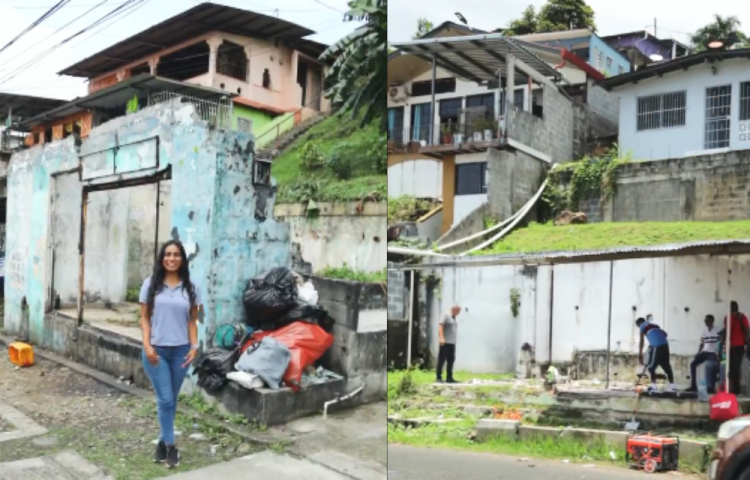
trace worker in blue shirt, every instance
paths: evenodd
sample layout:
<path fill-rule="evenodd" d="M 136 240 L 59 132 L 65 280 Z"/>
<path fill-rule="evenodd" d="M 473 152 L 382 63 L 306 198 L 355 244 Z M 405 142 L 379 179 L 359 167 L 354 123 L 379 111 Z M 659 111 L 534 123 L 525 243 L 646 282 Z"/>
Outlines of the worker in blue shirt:
<path fill-rule="evenodd" d="M 652 318 L 650 314 L 647 321 L 645 318 L 637 318 L 636 323 L 640 330 L 639 361 L 642 365 L 646 365 L 650 375 L 651 381 L 651 385 L 648 390 L 650 393 L 656 391 L 656 368 L 661 367 L 667 376 L 669 384 L 668 391 L 673 393 L 675 390 L 673 372 L 670 363 L 670 351 L 666 333 L 659 326 L 652 322 Z M 644 363 L 643 358 L 643 351 L 645 340 L 647 338 L 649 343 L 648 356 L 648 363 Z"/>

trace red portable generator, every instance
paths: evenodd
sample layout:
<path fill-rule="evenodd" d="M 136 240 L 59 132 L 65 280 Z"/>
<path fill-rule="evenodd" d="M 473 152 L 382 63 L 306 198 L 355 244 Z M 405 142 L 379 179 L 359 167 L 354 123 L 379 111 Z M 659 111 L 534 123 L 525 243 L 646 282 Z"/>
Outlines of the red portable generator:
<path fill-rule="evenodd" d="M 626 445 L 626 460 L 629 464 L 631 468 L 637 469 L 649 473 L 672 471 L 678 470 L 679 452 L 679 440 L 677 436 L 661 435 L 654 435 L 650 433 L 637 433 L 629 435 Z"/>

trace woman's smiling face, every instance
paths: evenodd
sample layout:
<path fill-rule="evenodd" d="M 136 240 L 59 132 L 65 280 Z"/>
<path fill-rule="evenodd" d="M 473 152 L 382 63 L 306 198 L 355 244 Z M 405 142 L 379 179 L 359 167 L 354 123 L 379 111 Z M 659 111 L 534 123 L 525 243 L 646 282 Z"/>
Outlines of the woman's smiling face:
<path fill-rule="evenodd" d="M 183 259 L 181 255 L 180 250 L 176 245 L 169 245 L 165 251 L 163 262 L 163 266 L 167 272 L 173 273 L 178 272 L 182 264 Z"/>

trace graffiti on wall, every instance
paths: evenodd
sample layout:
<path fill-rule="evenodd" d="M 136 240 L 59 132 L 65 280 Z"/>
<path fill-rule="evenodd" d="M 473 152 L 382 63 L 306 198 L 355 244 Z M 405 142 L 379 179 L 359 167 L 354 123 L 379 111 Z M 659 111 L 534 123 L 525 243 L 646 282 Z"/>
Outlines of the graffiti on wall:
<path fill-rule="evenodd" d="M 21 252 L 13 252 L 11 255 L 9 260 L 6 265 L 6 273 L 11 287 L 16 290 L 23 290 L 25 287 L 25 274 L 27 266 L 26 257 L 25 253 Z"/>

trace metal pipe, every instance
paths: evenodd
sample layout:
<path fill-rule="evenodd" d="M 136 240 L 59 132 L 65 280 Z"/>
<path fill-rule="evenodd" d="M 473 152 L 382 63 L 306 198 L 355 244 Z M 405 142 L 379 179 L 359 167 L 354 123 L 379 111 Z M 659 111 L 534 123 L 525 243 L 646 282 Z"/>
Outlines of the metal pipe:
<path fill-rule="evenodd" d="M 437 69 L 436 56 L 434 53 L 432 56 L 432 67 L 431 90 L 432 95 L 431 98 L 431 110 L 429 131 L 430 137 L 430 141 L 429 145 L 432 145 L 436 143 L 435 141 L 434 126 L 436 115 L 435 107 L 436 101 L 436 96 L 435 92 L 436 86 L 436 79 Z M 413 118 L 412 121 L 413 124 Z"/>
<path fill-rule="evenodd" d="M 407 368 L 411 368 L 412 347 L 413 313 L 414 299 L 415 295 L 414 288 L 414 278 L 416 274 L 415 272 L 410 272 L 410 290 L 408 306 L 409 306 L 408 318 L 407 347 Z"/>
<path fill-rule="evenodd" d="M 548 353 L 549 357 L 548 360 L 550 365 L 552 364 L 553 340 L 553 321 L 554 299 L 554 263 L 550 268 L 550 287 L 549 320 L 549 338 Z"/>
<path fill-rule="evenodd" d="M 364 384 L 362 386 L 350 393 L 342 397 L 324 403 L 324 407 L 323 420 L 327 419 L 327 410 L 330 405 L 337 404 L 352 397 L 360 392 L 364 389 Z"/>
<path fill-rule="evenodd" d="M 83 324 L 84 302 L 85 264 L 85 238 L 87 214 L 88 191 L 83 188 L 82 195 L 81 216 L 79 238 L 79 286 L 77 308 L 77 326 L 81 326 Z"/>
<path fill-rule="evenodd" d="M 612 311 L 613 295 L 613 277 L 614 261 L 610 261 L 609 290 L 608 322 L 607 354 L 606 377 L 606 384 L 605 388 L 609 389 L 610 375 L 611 346 Z"/>

